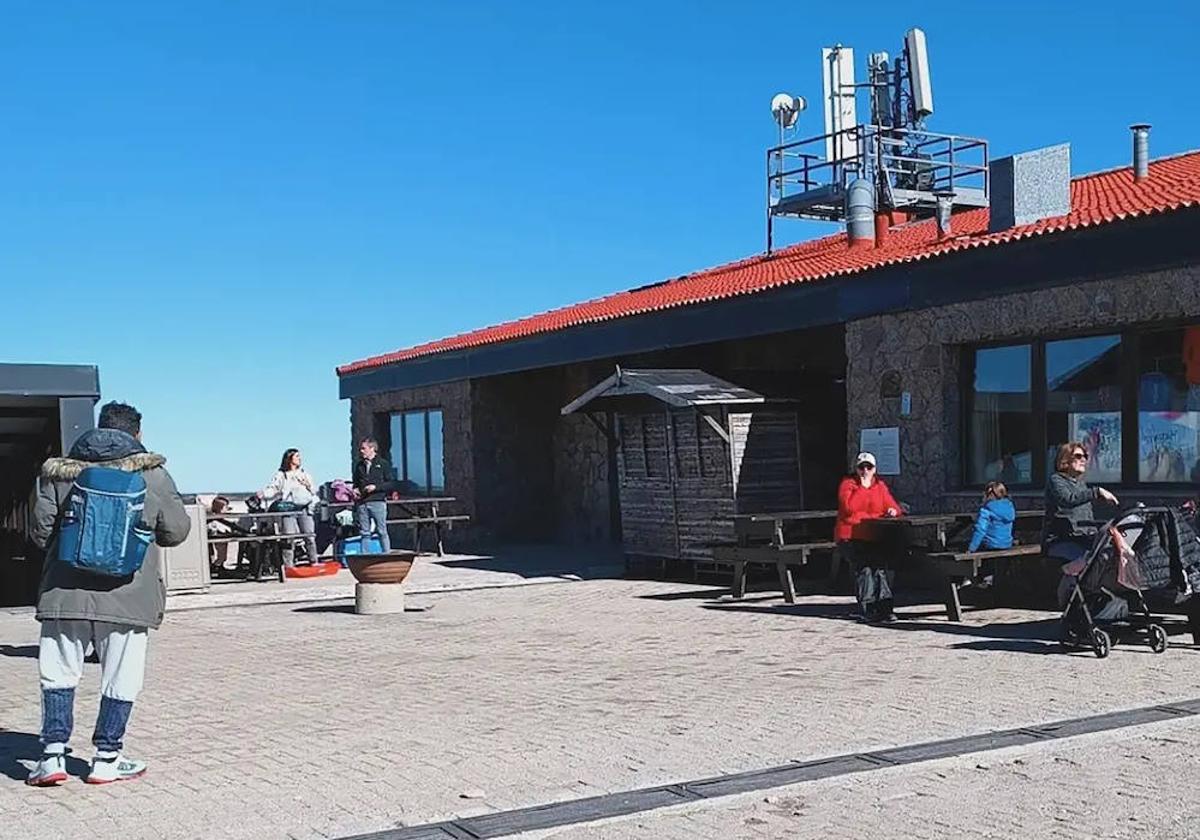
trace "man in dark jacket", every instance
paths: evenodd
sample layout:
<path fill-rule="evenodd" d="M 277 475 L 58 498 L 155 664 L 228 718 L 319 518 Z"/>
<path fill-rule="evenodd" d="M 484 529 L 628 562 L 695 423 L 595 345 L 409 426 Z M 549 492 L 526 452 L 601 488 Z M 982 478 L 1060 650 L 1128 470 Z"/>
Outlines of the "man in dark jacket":
<path fill-rule="evenodd" d="M 122 757 L 123 738 L 133 703 L 142 686 L 149 630 L 160 626 L 166 602 L 158 551 L 151 545 L 141 566 L 131 576 L 116 578 L 89 574 L 60 561 L 55 554 L 59 518 L 76 478 L 89 465 L 140 473 L 146 485 L 142 524 L 154 533 L 157 546 L 179 546 L 189 535 L 190 521 L 162 456 L 145 450 L 141 443 L 141 416 L 133 406 L 111 402 L 101 408 L 97 429 L 84 433 L 74 445 L 66 458 L 50 458 L 43 466 L 34 512 L 33 542 L 46 551 L 36 617 L 40 623 L 39 665 L 42 694 L 42 757 L 26 781 L 33 786 L 54 786 L 66 780 L 65 759 L 73 725 L 74 697 L 89 645 L 95 650 L 101 663 L 101 700 L 93 741 L 96 751 L 86 782 L 99 784 L 135 778 L 145 773 L 146 764 Z"/>
<path fill-rule="evenodd" d="M 355 512 L 360 534 L 365 537 L 371 533 L 372 521 L 378 532 L 383 551 L 390 551 L 390 540 L 387 528 L 387 508 L 386 497 L 394 483 L 394 475 L 390 464 L 378 455 L 378 442 L 369 437 L 362 440 L 359 447 L 360 460 L 354 465 L 353 482 L 358 495 L 358 502 Z"/>

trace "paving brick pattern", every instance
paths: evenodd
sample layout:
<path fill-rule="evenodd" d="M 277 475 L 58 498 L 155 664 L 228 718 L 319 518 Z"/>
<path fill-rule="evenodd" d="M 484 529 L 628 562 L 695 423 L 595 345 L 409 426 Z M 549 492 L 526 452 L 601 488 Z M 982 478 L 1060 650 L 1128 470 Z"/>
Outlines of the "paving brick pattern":
<path fill-rule="evenodd" d="M 1108 660 L 1064 654 L 1036 637 L 1053 634 L 1045 615 L 1010 611 L 968 614 L 969 626 L 948 625 L 935 606 L 908 610 L 914 619 L 891 628 L 869 628 L 844 619 L 848 599 L 808 598 L 790 608 L 771 598 L 721 605 L 703 587 L 634 581 L 599 580 L 412 597 L 409 605 L 426 611 L 370 618 L 347 614 L 341 604 L 277 605 L 173 613 L 153 639 L 147 688 L 134 713 L 127 751 L 150 762 L 151 774 L 134 783 L 92 789 L 76 781 L 52 791 L 26 789 L 19 760 L 33 755 L 38 719 L 34 623 L 28 615 L 0 615 L 0 823 L 3 837 L 77 837 L 82 824 L 99 837 L 331 837 L 758 768 L 797 759 L 877 748 L 1200 696 L 1200 653 L 1181 644 L 1158 657 L 1141 648 L 1117 648 Z M 96 672 L 91 665 L 81 693 L 75 747 L 85 758 L 95 708 Z M 962 775 L 921 784 L 952 805 L 959 797 Z M 830 786 L 866 785 L 863 802 L 880 783 L 863 778 Z"/>
<path fill-rule="evenodd" d="M 513 840 L 694 840 L 701 837 L 734 840 L 860 840 L 865 837 L 901 837 L 907 840 L 942 840 L 959 837 L 1000 840 L 1015 838 L 1052 838 L 1056 840 L 1190 840 L 1200 835 L 1200 799 L 1194 794 L 1200 779 L 1200 724 L 1193 720 L 1145 726 L 1118 732 L 940 761 L 916 767 L 896 768 L 642 814 L 596 824 L 516 835 Z"/>

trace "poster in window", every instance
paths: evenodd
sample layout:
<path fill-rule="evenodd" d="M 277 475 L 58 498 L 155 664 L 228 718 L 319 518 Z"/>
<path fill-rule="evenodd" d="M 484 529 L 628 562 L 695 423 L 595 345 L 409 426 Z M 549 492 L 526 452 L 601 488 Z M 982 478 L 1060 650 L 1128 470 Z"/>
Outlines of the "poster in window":
<path fill-rule="evenodd" d="M 1145 482 L 1185 482 L 1192 481 L 1198 458 L 1198 431 L 1200 427 L 1200 412 L 1139 412 L 1139 480 Z"/>
<path fill-rule="evenodd" d="M 1100 482 L 1119 482 L 1121 478 L 1121 416 L 1119 412 L 1083 412 L 1070 414 L 1070 440 L 1081 442 L 1090 454 L 1086 480 Z"/>

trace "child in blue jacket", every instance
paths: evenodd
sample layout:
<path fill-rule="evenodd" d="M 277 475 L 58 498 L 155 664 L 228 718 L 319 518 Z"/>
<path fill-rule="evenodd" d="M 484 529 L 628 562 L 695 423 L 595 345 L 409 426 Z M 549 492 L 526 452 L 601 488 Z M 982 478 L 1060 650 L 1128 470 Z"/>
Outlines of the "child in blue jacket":
<path fill-rule="evenodd" d="M 1011 548 L 1013 544 L 1013 527 L 1016 517 L 1016 510 L 1008 495 L 1007 487 L 1002 482 L 992 481 L 986 486 L 983 497 L 983 505 L 979 511 L 968 551 Z"/>

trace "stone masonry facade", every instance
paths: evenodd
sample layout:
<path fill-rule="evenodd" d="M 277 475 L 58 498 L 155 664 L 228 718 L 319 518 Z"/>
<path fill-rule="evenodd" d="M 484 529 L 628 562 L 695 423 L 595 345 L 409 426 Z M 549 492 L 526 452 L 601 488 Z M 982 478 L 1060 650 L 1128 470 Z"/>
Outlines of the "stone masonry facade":
<path fill-rule="evenodd" d="M 366 435 L 381 436 L 380 423 L 386 423 L 387 415 L 394 412 L 423 409 L 441 409 L 443 416 L 444 453 L 444 472 L 447 495 L 457 497 L 457 506 L 447 513 L 464 513 L 472 516 L 472 524 L 466 527 L 457 526 L 445 537 L 448 549 L 465 548 L 472 545 L 475 538 L 473 534 L 476 507 L 470 382 L 460 381 L 404 390 L 387 392 L 357 397 L 351 400 L 351 463 L 358 458 L 358 442 Z"/>
<path fill-rule="evenodd" d="M 588 364 L 414 388 L 357 397 L 351 400 L 352 457 L 357 457 L 357 441 L 367 434 L 379 435 L 389 413 L 417 409 L 441 409 L 443 413 L 443 439 L 446 494 L 458 499 L 452 512 L 471 515 L 470 526 L 456 526 L 447 542 L 449 548 L 477 551 L 502 543 L 602 543 L 612 538 L 609 474 L 608 443 L 601 431 L 584 416 L 560 416 L 560 408 L 604 376 Z"/>
<path fill-rule="evenodd" d="M 954 507 L 969 509 L 978 504 L 974 493 L 955 495 L 960 486 L 962 403 L 961 365 L 963 348 L 980 343 L 1102 331 L 1158 322 L 1200 317 L 1200 265 L 1075 284 L 869 318 L 847 324 L 847 464 L 857 450 L 861 428 L 900 427 L 901 475 L 887 478 L 892 490 L 916 512 Z M 881 383 L 898 378 L 900 387 L 887 392 L 907 391 L 911 396 L 911 415 L 901 416 L 901 397 L 881 395 Z"/>

